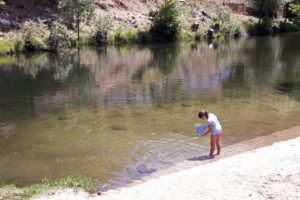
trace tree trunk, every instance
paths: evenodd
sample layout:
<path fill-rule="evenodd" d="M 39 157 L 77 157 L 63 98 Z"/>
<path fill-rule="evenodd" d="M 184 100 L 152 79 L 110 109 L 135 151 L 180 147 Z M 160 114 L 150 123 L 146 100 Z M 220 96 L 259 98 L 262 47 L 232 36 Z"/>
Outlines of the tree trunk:
<path fill-rule="evenodd" d="M 79 44 L 80 36 L 80 22 L 78 18 L 76 22 L 77 24 L 77 41 Z"/>

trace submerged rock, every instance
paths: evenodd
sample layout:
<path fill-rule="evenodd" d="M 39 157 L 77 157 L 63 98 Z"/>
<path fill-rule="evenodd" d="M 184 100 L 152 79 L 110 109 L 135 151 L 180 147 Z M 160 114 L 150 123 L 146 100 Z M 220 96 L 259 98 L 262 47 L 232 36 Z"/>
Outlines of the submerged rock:
<path fill-rule="evenodd" d="M 157 171 L 156 169 L 148 168 L 147 166 L 143 165 L 140 165 L 136 166 L 136 169 L 138 173 L 143 174 L 149 174 L 153 173 Z"/>

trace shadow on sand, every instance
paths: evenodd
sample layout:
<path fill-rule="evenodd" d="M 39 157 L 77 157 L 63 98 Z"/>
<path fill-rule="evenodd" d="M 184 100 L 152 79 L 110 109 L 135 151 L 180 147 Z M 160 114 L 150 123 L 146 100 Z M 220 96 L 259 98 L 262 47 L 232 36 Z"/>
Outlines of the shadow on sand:
<path fill-rule="evenodd" d="M 186 159 L 189 161 L 203 161 L 211 159 L 208 155 L 201 155 L 203 156 L 198 156 Z"/>

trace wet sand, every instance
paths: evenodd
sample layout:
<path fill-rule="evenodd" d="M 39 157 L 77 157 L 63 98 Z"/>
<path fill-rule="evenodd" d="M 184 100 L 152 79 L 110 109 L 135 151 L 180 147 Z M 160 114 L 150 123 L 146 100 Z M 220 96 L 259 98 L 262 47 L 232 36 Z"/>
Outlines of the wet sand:
<path fill-rule="evenodd" d="M 54 192 L 54 195 L 40 195 L 33 199 L 38 200 L 74 200 L 79 199 L 120 200 L 149 200 L 168 199 L 172 200 L 191 199 L 274 199 L 300 199 L 300 126 L 299 126 L 254 139 L 224 148 L 222 156 L 213 160 L 205 159 L 207 157 L 200 155 L 199 157 L 191 158 L 168 169 L 154 174 L 141 181 L 137 181 L 130 186 L 106 192 L 100 196 L 94 194 L 90 195 L 82 191 L 73 192 L 73 189 L 66 189 Z"/>

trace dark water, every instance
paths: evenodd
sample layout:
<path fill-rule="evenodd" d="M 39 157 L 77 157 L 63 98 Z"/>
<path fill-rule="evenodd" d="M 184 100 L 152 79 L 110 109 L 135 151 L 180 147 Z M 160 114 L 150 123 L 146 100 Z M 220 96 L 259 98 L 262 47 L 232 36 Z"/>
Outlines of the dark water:
<path fill-rule="evenodd" d="M 205 43 L 153 45 L 149 46 L 110 47 L 101 49 L 86 49 L 64 52 L 59 55 L 41 54 L 22 56 L 18 58 L 4 57 L 0 58 L 0 183 L 13 183 L 21 185 L 40 182 L 45 178 L 50 179 L 71 175 L 76 176 L 89 176 L 95 179 L 100 188 L 105 189 L 122 185 L 140 177 L 191 157 L 208 153 L 209 147 L 209 137 L 194 139 L 194 124 L 198 122 L 196 114 L 199 109 L 205 108 L 214 113 L 221 119 L 231 119 L 223 123 L 224 133 L 222 141 L 224 146 L 300 124 L 300 33 L 272 37 L 247 39 L 226 42 L 218 45 L 209 45 Z"/>

